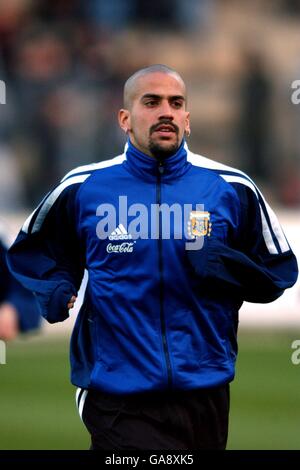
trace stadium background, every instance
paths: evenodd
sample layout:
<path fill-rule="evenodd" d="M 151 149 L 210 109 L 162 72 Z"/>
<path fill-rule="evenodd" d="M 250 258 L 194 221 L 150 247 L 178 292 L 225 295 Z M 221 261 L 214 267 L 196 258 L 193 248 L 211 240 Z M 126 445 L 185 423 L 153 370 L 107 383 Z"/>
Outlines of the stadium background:
<path fill-rule="evenodd" d="M 124 138 L 117 125 L 116 115 L 121 99 L 123 81 L 136 69 L 151 63 L 164 63 L 178 70 L 186 80 L 189 90 L 189 106 L 192 118 L 192 134 L 188 144 L 194 151 L 243 170 L 253 177 L 278 215 L 295 251 L 300 259 L 300 133 L 300 105 L 291 104 L 292 82 L 300 77 L 300 4 L 298 0 L 253 1 L 221 0 L 110 0 L 9 0 L 0 0 L 0 79 L 6 83 L 6 105 L 0 105 L 0 219 L 6 238 L 12 240 L 22 222 L 44 194 L 70 169 L 78 165 L 110 158 L 123 150 Z M 241 311 L 239 341 L 240 349 L 236 378 L 232 385 L 229 449 L 299 449 L 300 395 L 299 365 L 292 363 L 292 342 L 300 337 L 300 282 L 271 305 L 245 305 Z M 19 339 L 7 345 L 7 363 L 0 366 L 0 449 L 83 449 L 88 447 L 88 437 L 76 411 L 73 388 L 69 383 L 68 342 L 73 318 L 61 325 L 44 326 L 40 332 Z"/>

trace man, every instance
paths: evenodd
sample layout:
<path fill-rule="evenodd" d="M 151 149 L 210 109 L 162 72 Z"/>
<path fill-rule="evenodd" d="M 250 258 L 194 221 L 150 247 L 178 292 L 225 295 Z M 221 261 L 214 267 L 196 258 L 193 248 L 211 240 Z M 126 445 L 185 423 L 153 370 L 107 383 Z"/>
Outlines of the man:
<path fill-rule="evenodd" d="M 6 245 L 0 240 L 0 339 L 7 341 L 15 339 L 20 332 L 22 333 L 37 329 L 40 325 L 41 318 L 35 298 L 31 293 L 16 281 L 8 270 L 6 258 L 7 250 Z"/>
<path fill-rule="evenodd" d="M 183 80 L 174 70 L 162 65 L 154 65 L 138 71 L 126 81 L 124 92 L 124 108 L 119 111 L 119 124 L 129 138 L 124 154 L 105 162 L 81 167 L 68 173 L 58 186 L 47 196 L 25 223 L 10 252 L 10 268 L 17 278 L 36 293 L 44 316 L 51 323 L 66 320 L 74 303 L 85 267 L 89 275 L 84 302 L 76 322 L 71 341 L 71 381 L 78 387 L 77 400 L 80 414 L 91 435 L 92 449 L 225 449 L 227 439 L 229 404 L 229 382 L 233 380 L 237 348 L 238 311 L 243 301 L 271 302 L 296 282 L 297 263 L 275 216 L 252 181 L 243 173 L 194 154 L 187 149 L 184 137 L 190 133 L 189 114 L 186 109 L 186 90 Z"/>

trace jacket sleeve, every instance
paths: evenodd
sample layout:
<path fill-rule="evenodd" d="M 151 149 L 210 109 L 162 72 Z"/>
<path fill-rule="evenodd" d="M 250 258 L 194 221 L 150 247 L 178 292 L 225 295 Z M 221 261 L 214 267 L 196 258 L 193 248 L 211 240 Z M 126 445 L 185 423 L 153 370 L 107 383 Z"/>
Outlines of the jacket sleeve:
<path fill-rule="evenodd" d="M 72 295 L 77 295 L 83 275 L 85 262 L 85 257 L 77 236 L 75 201 L 80 184 L 71 184 L 66 183 L 58 185 L 52 192 L 48 194 L 37 208 L 24 224 L 17 238 L 8 252 L 8 263 L 12 274 L 23 286 L 32 291 L 35 295 L 39 305 L 41 313 L 49 323 L 53 323 L 65 320 L 69 315 L 67 305 Z"/>
<path fill-rule="evenodd" d="M 11 274 L 8 268 L 6 259 L 7 249 L 0 240 L 0 303 L 5 302 L 12 304 L 15 308 L 17 312 L 20 332 L 25 332 L 36 329 L 40 326 L 41 318 L 38 306 L 35 298 L 33 294 L 22 286 Z"/>
<path fill-rule="evenodd" d="M 201 277 L 204 287 L 215 292 L 222 291 L 242 301 L 264 303 L 271 302 L 283 294 L 284 290 L 294 285 L 297 279 L 298 273 L 297 261 L 290 247 L 275 215 L 255 186 L 235 183 L 233 184 L 238 199 L 231 204 L 238 204 L 238 225 L 234 234 L 225 241 L 212 236 L 208 241 L 208 248 L 201 254 L 201 250 L 188 252 L 188 256 L 197 274 Z"/>
<path fill-rule="evenodd" d="M 0 303 L 1 303 L 6 300 L 7 294 L 10 288 L 10 274 L 7 267 L 6 256 L 6 249 L 0 239 Z"/>

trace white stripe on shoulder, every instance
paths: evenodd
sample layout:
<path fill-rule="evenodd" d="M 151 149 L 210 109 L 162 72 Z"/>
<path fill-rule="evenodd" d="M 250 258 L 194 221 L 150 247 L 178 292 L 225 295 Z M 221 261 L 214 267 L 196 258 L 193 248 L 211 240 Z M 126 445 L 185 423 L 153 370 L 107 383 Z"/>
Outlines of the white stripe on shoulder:
<path fill-rule="evenodd" d="M 188 150 L 187 158 L 193 165 L 209 169 L 220 171 L 219 175 L 227 182 L 234 182 L 242 184 L 250 188 L 255 194 L 258 200 L 258 192 L 262 199 L 269 217 L 273 232 L 276 237 L 282 251 L 283 252 L 289 251 L 290 248 L 283 231 L 274 212 L 273 211 L 265 200 L 263 196 L 251 179 L 243 172 L 237 169 L 215 161 L 209 159 L 203 156 L 192 153 Z M 271 254 L 278 254 L 278 251 L 274 243 L 272 235 L 260 203 L 259 203 L 262 222 L 263 234 L 266 245 Z M 236 174 L 222 174 L 222 171 L 230 171 Z"/>
<path fill-rule="evenodd" d="M 195 166 L 196 166 L 208 169 L 224 171 L 231 171 L 238 174 L 242 175 L 249 179 L 249 177 L 243 172 L 242 171 L 224 164 L 218 162 L 210 159 L 201 155 L 196 154 L 188 150 L 187 155 L 187 160 Z"/>
<path fill-rule="evenodd" d="M 220 178 L 221 176 L 225 181 L 230 182 L 236 182 L 244 185 L 248 187 L 255 193 L 256 197 L 258 197 L 257 194 L 256 190 L 257 190 L 256 186 L 248 179 L 243 178 L 239 176 L 234 175 L 220 174 Z"/>
<path fill-rule="evenodd" d="M 78 167 L 72 170 L 64 176 L 61 182 L 63 182 L 68 178 L 73 175 L 80 173 L 87 172 L 85 171 L 91 172 L 100 169 L 120 164 L 126 159 L 125 153 L 122 154 L 117 156 L 112 159 L 103 161 L 101 162 L 91 164 Z"/>
<path fill-rule="evenodd" d="M 91 174 L 82 174 L 84 175 L 79 175 L 72 177 L 67 180 L 63 182 L 57 187 L 53 190 L 45 200 L 41 207 L 38 215 L 33 225 L 32 229 L 32 233 L 39 231 L 49 211 L 64 189 L 71 185 L 84 182 Z M 28 218 L 25 222 L 22 228 L 23 232 L 27 233 L 31 220 L 37 209 L 28 217 Z"/>

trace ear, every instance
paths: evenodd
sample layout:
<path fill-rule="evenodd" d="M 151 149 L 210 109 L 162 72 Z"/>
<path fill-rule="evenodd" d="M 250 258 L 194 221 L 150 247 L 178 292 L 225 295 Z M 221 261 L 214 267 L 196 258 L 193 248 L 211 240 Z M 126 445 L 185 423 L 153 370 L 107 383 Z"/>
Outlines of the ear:
<path fill-rule="evenodd" d="M 123 109 L 121 109 L 118 114 L 118 118 L 119 124 L 122 130 L 127 134 L 131 127 L 130 113 L 129 110 Z"/>
<path fill-rule="evenodd" d="M 188 138 L 190 134 L 191 133 L 190 126 L 190 113 L 188 112 L 186 113 L 185 128 L 185 134 L 186 134 Z"/>

